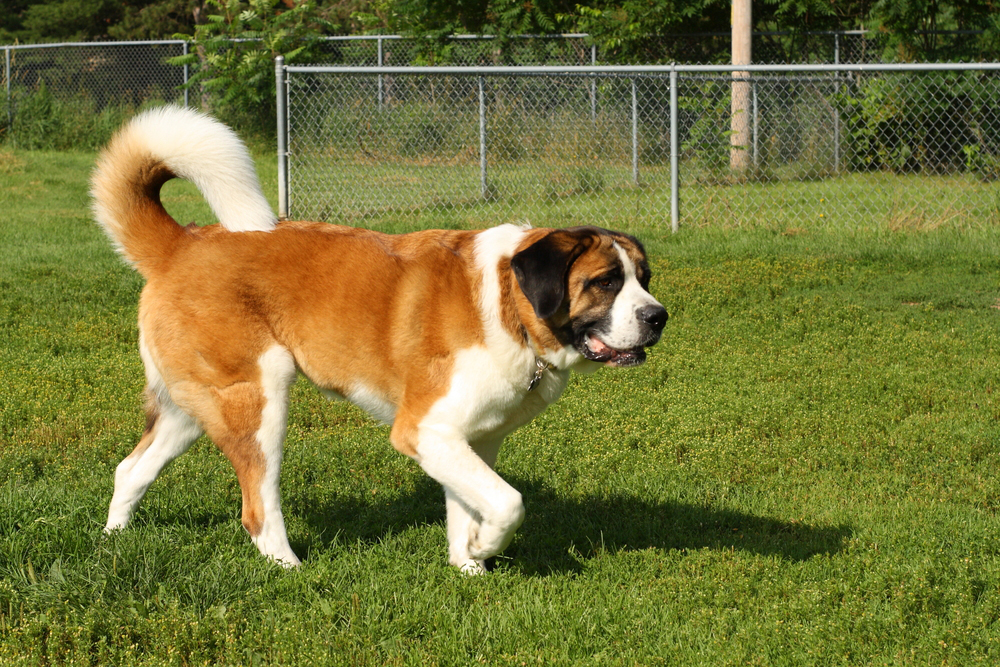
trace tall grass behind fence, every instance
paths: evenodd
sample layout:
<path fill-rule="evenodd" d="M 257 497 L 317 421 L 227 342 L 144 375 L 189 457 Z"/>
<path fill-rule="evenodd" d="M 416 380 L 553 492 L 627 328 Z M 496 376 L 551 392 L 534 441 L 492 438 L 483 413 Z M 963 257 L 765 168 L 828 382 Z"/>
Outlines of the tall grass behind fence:
<path fill-rule="evenodd" d="M 0 116 L 0 140 L 6 140 L 22 148 L 35 149 L 95 148 L 106 142 L 116 127 L 137 109 L 153 104 L 184 101 L 185 68 L 167 65 L 166 59 L 184 54 L 186 46 L 182 40 L 140 42 L 12 46 L 4 48 L 4 112 Z"/>
<path fill-rule="evenodd" d="M 670 68 L 523 69 L 455 68 L 443 70 L 287 68 L 289 215 L 301 218 L 379 222 L 384 216 L 433 214 L 465 225 L 516 220 L 557 223 L 576 219 L 611 226 L 624 217 L 631 223 L 663 228 L 672 217 L 672 160 L 676 161 L 679 218 L 688 225 L 774 226 L 785 230 L 824 225 L 926 228 L 946 224 L 971 226 L 1000 223 L 1000 66 L 944 66 L 940 69 L 864 71 L 842 67 L 754 71 L 745 81 L 750 132 L 743 145 L 732 146 L 732 73 L 708 68 L 676 69 L 676 105 L 671 104 Z M 733 169 L 733 154 L 746 153 L 745 168 Z"/>

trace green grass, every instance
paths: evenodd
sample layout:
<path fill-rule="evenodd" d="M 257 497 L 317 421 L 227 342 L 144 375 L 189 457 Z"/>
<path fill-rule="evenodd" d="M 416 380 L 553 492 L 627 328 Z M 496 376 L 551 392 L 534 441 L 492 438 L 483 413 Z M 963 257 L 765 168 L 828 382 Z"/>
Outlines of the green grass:
<path fill-rule="evenodd" d="M 239 523 L 239 489 L 228 462 L 205 440 L 176 462 L 151 488 L 131 528 L 108 538 L 101 535 L 115 465 L 135 444 L 143 425 L 135 308 L 142 281 L 116 258 L 88 215 L 87 180 L 93 154 L 0 152 L 0 606 L 0 665 L 388 664 L 996 665 L 1000 660 L 1000 235 L 996 224 L 940 224 L 932 228 L 835 228 L 808 220 L 743 229 L 707 224 L 671 236 L 665 229 L 639 228 L 655 268 L 652 289 L 672 313 L 663 340 L 642 368 L 575 378 L 561 401 L 509 439 L 498 464 L 502 474 L 524 493 L 528 519 L 489 577 L 465 578 L 446 565 L 442 493 L 413 463 L 391 450 L 386 430 L 349 405 L 325 402 L 304 381 L 295 385 L 282 485 L 290 538 L 305 564 L 288 572 L 261 559 Z M 207 219 L 205 206 L 189 185 L 171 182 L 164 191 L 168 207 L 182 221 Z M 274 165 L 260 160 L 266 191 L 274 193 Z M 388 230 L 413 228 L 406 215 L 380 222 Z M 475 226 L 484 222 L 455 213 L 452 226 Z"/>
<path fill-rule="evenodd" d="M 557 158 L 491 164 L 487 170 L 490 201 L 483 202 L 478 162 L 427 161 L 398 159 L 370 160 L 348 155 L 304 151 L 292 154 L 290 199 L 293 216 L 379 226 L 407 217 L 417 226 L 479 224 L 515 216 L 541 226 L 569 224 L 573 219 L 587 219 L 610 227 L 627 226 L 657 230 L 671 220 L 669 165 L 643 165 L 639 171 L 642 187 L 633 187 L 631 166 L 607 161 L 598 165 Z M 680 165 L 679 211 L 682 225 L 701 228 L 827 229 L 833 230 L 878 228 L 891 231 L 946 229 L 958 230 L 1000 226 L 1000 180 L 985 181 L 971 173 L 942 175 L 875 173 L 849 173 L 821 178 L 810 177 L 806 166 L 791 164 L 771 179 L 736 184 L 720 177 L 709 179 L 689 160 Z"/>

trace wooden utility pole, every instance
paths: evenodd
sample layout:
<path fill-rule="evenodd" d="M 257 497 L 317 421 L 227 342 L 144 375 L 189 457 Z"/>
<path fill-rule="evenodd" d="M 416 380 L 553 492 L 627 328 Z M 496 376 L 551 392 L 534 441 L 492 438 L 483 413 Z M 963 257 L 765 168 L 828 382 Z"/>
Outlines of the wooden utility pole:
<path fill-rule="evenodd" d="M 749 146 L 750 142 L 750 109 L 751 87 L 749 80 L 749 72 L 735 71 L 732 74 L 731 109 L 730 162 L 731 170 L 739 174 L 745 173 L 750 164 Z M 752 17 L 751 0 L 732 0 L 731 20 L 732 30 L 732 65 L 749 65 L 752 61 L 751 47 L 752 29 Z"/>

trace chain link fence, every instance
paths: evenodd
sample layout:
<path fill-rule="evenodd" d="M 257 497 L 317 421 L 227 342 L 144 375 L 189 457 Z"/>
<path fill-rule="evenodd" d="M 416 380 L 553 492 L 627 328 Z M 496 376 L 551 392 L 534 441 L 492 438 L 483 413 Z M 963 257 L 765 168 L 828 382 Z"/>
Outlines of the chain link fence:
<path fill-rule="evenodd" d="M 5 77 L 13 89 L 33 90 L 44 84 L 52 90 L 68 95 L 85 95 L 93 99 L 100 108 L 111 103 L 127 102 L 136 106 L 151 98 L 175 101 L 182 95 L 177 91 L 185 81 L 183 68 L 167 65 L 166 60 L 186 53 L 187 44 L 181 40 L 166 41 L 20 46 L 8 49 L 10 63 Z"/>
<path fill-rule="evenodd" d="M 361 36 L 328 38 L 315 64 L 359 66 L 452 65 L 458 66 L 529 65 L 697 64 L 722 64 L 731 62 L 731 32 L 650 35 L 618 47 L 599 47 L 587 34 L 539 35 L 520 35 L 499 39 L 488 36 L 453 36 L 441 44 L 397 36 Z M 859 30 L 810 32 L 755 32 L 752 37 L 753 61 L 759 64 L 827 63 L 834 64 L 879 63 L 913 59 L 911 54 L 894 52 L 892 45 L 894 36 L 888 33 Z M 926 53 L 940 54 L 941 59 L 992 60 L 996 49 L 975 43 L 983 33 L 976 31 L 925 31 L 916 34 Z"/>
<path fill-rule="evenodd" d="M 792 228 L 807 224 L 914 226 L 997 223 L 998 211 L 1000 95 L 996 65 L 863 67 L 849 65 L 880 54 L 876 37 L 860 32 L 816 34 L 840 66 L 748 67 L 749 79 L 735 89 L 730 68 L 677 65 L 672 86 L 669 68 L 594 67 L 613 55 L 598 53 L 586 35 L 510 38 L 506 45 L 489 38 L 456 38 L 447 56 L 451 62 L 478 67 L 476 72 L 414 67 L 423 57 L 414 40 L 386 37 L 330 39 L 322 57 L 336 68 L 288 68 L 288 199 L 294 217 L 377 222 L 380 216 L 433 214 L 440 224 L 485 224 L 526 218 L 541 224 L 578 220 L 621 227 L 617 221 L 661 227 L 677 219 L 687 224 L 775 224 Z M 184 41 L 3 47 L 6 130 L 8 134 L 19 105 L 25 127 L 40 116 L 26 101 L 44 88 L 54 100 L 75 100 L 73 126 L 113 108 L 135 108 L 152 100 L 185 103 L 186 69 L 165 64 L 168 58 L 185 53 Z M 720 53 L 705 35 L 650 43 L 679 61 L 687 43 L 693 60 Z M 787 60 L 798 37 L 775 33 L 754 36 Z M 755 59 L 768 61 L 767 50 L 755 40 Z M 105 124 L 116 128 L 122 116 L 110 114 Z M 733 114 L 734 90 L 743 109 Z M 733 118 L 744 120 L 736 138 Z M 512 62 L 526 67 L 503 71 Z M 816 44 L 803 51 L 823 53 Z"/>
<path fill-rule="evenodd" d="M 44 87 L 60 97 L 82 96 L 92 100 L 98 110 L 110 104 L 129 104 L 137 106 L 151 99 L 178 101 L 184 98 L 180 89 L 186 80 L 185 68 L 166 64 L 166 59 L 186 54 L 187 44 L 179 40 L 137 42 L 24 45 L 4 47 L 4 87 L 7 106 L 12 106 L 11 98 Z"/>
<path fill-rule="evenodd" d="M 642 64 L 705 64 L 729 62 L 729 32 L 654 36 L 637 41 L 629 50 L 599 48 L 587 34 L 509 36 L 502 39 L 486 36 L 455 36 L 440 44 L 397 36 L 328 37 L 319 50 L 315 64 L 355 66 L 454 65 L 464 66 L 533 65 L 561 65 L 578 66 L 632 62 Z M 56 100 L 73 100 L 90 114 L 115 106 L 137 107 L 150 101 L 187 102 L 188 93 L 182 89 L 191 73 L 188 68 L 168 65 L 167 59 L 186 53 L 187 43 L 181 40 L 20 45 L 4 45 L 3 111 L 0 121 L 9 133 L 19 102 L 43 88 Z M 835 32 L 755 33 L 753 37 L 754 62 L 766 64 L 809 62 L 846 63 L 880 63 L 886 49 L 887 35 L 862 31 Z M 944 32 L 925 33 L 936 49 L 948 51 L 956 44 L 976 38 L 975 34 Z"/>
<path fill-rule="evenodd" d="M 117 126 L 143 105 L 159 102 L 187 103 L 187 93 L 183 87 L 188 75 L 188 68 L 168 65 L 166 60 L 187 53 L 187 43 L 179 40 L 162 41 L 28 45 L 4 47 L 4 94 L 0 119 L 0 140 L 12 139 L 16 145 L 27 148 L 95 148 L 106 140 Z"/>
<path fill-rule="evenodd" d="M 897 45 L 898 36 L 885 32 L 858 30 L 843 31 L 797 32 L 754 32 L 752 38 L 753 62 L 757 64 L 869 64 L 913 61 L 927 62 Z M 608 64 L 631 62 L 637 64 L 723 64 L 731 62 L 731 32 L 674 34 L 639 40 L 636 44 L 598 51 L 595 63 Z M 910 36 L 922 46 L 920 52 L 934 60 L 960 62 L 989 61 L 997 59 L 996 43 L 979 39 L 985 35 L 979 31 L 921 31 Z"/>
<path fill-rule="evenodd" d="M 478 225 L 524 220 L 537 224 L 591 223 L 612 227 L 691 225 L 768 226 L 787 231 L 818 225 L 895 228 L 1000 224 L 1000 65 L 859 66 L 751 66 L 735 80 L 732 67 L 327 68 L 298 66 L 284 68 L 287 96 L 286 213 L 292 217 L 377 225 L 381 220 L 430 216 L 439 224 Z"/>

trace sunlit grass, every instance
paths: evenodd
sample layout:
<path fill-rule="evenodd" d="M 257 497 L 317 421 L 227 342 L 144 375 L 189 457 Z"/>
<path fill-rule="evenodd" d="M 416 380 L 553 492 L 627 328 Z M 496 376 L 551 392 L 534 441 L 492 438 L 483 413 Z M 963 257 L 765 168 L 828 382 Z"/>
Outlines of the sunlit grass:
<path fill-rule="evenodd" d="M 294 386 L 282 487 L 291 542 L 305 564 L 289 572 L 263 561 L 240 526 L 238 485 L 229 465 L 208 441 L 201 441 L 156 481 L 130 528 L 107 539 L 101 535 L 115 467 L 141 434 L 143 373 L 136 349 L 135 307 L 142 281 L 114 255 L 89 217 L 86 182 L 93 154 L 0 153 L 0 624 L 0 665 L 371 664 L 711 664 L 997 664 L 1000 648 L 1000 240 L 993 223 L 846 227 L 795 219 L 785 211 L 761 211 L 761 223 L 742 230 L 724 220 L 670 231 L 623 221 L 650 249 L 656 294 L 672 314 L 663 339 L 642 368 L 575 378 L 561 401 L 509 439 L 498 464 L 502 474 L 524 493 L 528 519 L 490 576 L 468 580 L 447 566 L 441 490 L 388 444 L 388 431 L 348 404 L 324 402 L 303 380 Z M 169 183 L 163 194 L 168 207 L 183 222 L 209 220 L 206 207 L 189 184 Z M 490 219 L 387 216 L 380 226 L 399 231 L 422 225 L 484 226 Z M 266 192 L 275 193 L 273 159 L 259 161 Z M 795 197 L 825 198 L 818 184 Z M 552 223 L 591 222 L 569 215 Z"/>
<path fill-rule="evenodd" d="M 612 228 L 629 227 L 656 231 L 671 227 L 671 193 L 669 164 L 641 165 L 636 186 L 630 164 L 611 161 L 529 160 L 491 162 L 486 170 L 485 193 L 478 161 L 424 164 L 400 159 L 366 160 L 347 155 L 304 154 L 292 155 L 290 202 L 293 216 L 381 227 L 407 222 L 417 228 L 431 226 L 479 227 L 500 222 L 528 220 L 538 226 L 562 226 L 578 219 Z M 974 174 L 930 175 L 875 172 L 811 178 L 808 172 L 796 173 L 794 163 L 785 168 L 792 173 L 747 181 L 708 179 L 686 160 L 680 164 L 679 219 L 682 226 L 694 227 L 785 230 L 910 230 L 995 228 L 1000 226 L 1000 182 L 984 182 Z"/>

